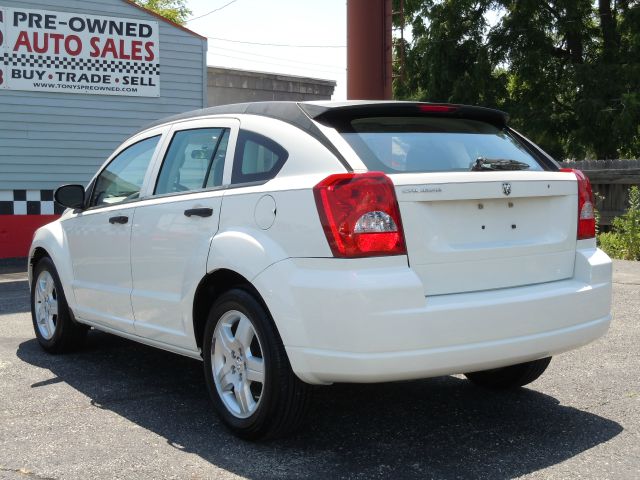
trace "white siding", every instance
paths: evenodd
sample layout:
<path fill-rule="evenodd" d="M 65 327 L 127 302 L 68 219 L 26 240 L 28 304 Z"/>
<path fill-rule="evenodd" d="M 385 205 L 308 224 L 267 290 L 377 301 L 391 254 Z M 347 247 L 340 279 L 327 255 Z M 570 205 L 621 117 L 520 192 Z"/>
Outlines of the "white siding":
<path fill-rule="evenodd" d="M 159 22 L 160 64 L 160 98 L 0 90 L 0 190 L 33 189 L 52 189 L 64 183 L 86 183 L 98 167 L 120 142 L 145 125 L 166 116 L 207 106 L 206 91 L 206 41 L 142 11 L 122 0 L 0 0 L 0 6 L 86 13 L 100 15 L 151 20 Z"/>

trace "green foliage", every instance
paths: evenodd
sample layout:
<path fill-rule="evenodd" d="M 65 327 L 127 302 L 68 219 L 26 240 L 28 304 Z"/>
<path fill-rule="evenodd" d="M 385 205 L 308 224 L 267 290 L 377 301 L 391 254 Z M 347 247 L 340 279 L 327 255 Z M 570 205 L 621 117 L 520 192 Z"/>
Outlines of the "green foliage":
<path fill-rule="evenodd" d="M 618 217 L 613 220 L 613 231 L 599 234 L 598 237 L 598 243 L 603 250 L 612 257 L 630 260 L 640 260 L 640 189 L 636 186 L 632 186 L 629 192 L 629 208 L 622 216 Z"/>
<path fill-rule="evenodd" d="M 187 18 L 191 15 L 192 11 L 186 7 L 186 0 L 132 0 L 137 4 L 162 16 L 180 25 L 185 25 Z"/>
<path fill-rule="evenodd" d="M 495 71 L 488 45 L 483 41 L 484 33 L 487 26 L 484 14 L 490 2 L 460 1 L 426 1 L 406 0 L 405 9 L 413 34 L 414 40 L 412 44 L 405 43 L 406 61 L 405 81 L 395 81 L 395 97 L 440 102 L 454 102 L 495 106 L 500 100 L 506 84 L 506 74 Z M 401 54 L 402 46 L 396 43 L 396 55 Z"/>
<path fill-rule="evenodd" d="M 557 158 L 621 158 L 640 157 L 640 2 L 635 0 L 466 0 L 404 0 L 404 19 L 413 39 L 403 45 L 396 41 L 396 77 L 394 91 L 396 98 L 443 102 L 468 103 L 501 108 L 511 113 L 512 123 Z M 400 0 L 394 0 L 394 11 L 400 10 Z M 396 27 L 403 19 L 395 16 Z"/>
<path fill-rule="evenodd" d="M 601 232 L 597 238 L 599 247 L 612 258 L 623 259 L 625 255 L 623 241 L 620 235 L 614 232 Z"/>

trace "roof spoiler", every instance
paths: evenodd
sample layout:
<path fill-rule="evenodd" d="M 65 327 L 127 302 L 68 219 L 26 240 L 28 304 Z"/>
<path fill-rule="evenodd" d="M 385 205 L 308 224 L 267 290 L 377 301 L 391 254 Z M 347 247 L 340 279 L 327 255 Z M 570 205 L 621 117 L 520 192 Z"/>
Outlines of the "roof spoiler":
<path fill-rule="evenodd" d="M 486 122 L 500 128 L 506 127 L 509 118 L 507 113 L 499 110 L 481 107 L 453 104 L 444 104 L 417 102 L 375 102 L 371 103 L 354 103 L 337 106 L 329 106 L 307 103 L 299 103 L 300 108 L 311 118 L 320 123 L 332 126 L 357 118 L 380 116 L 425 116 L 472 119 Z"/>

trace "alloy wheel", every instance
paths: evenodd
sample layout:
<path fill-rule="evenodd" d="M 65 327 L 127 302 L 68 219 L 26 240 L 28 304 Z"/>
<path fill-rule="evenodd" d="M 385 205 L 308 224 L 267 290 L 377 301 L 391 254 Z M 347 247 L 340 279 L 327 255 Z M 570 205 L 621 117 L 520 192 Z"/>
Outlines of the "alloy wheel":
<path fill-rule="evenodd" d="M 265 368 L 262 348 L 254 326 L 246 315 L 236 310 L 229 310 L 219 319 L 213 334 L 211 356 L 212 373 L 218 394 L 228 411 L 238 418 L 247 418 L 255 412 L 261 401 L 265 380 Z"/>
<path fill-rule="evenodd" d="M 35 313 L 38 329 L 43 338 L 47 340 L 51 339 L 55 333 L 58 317 L 58 296 L 53 277 L 47 270 L 43 270 L 39 275 L 36 282 L 35 293 Z"/>

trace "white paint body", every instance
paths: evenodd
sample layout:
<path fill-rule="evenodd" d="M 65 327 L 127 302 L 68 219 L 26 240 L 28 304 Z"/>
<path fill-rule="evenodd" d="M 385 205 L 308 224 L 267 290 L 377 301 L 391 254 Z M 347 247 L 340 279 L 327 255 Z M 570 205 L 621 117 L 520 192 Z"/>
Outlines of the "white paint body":
<path fill-rule="evenodd" d="M 140 133 L 126 142 L 114 154 L 145 137 L 162 134 L 137 202 L 78 212 L 71 211 L 35 232 L 30 257 L 38 247 L 46 250 L 56 265 L 68 302 L 77 320 L 102 330 L 180 354 L 201 359 L 194 332 L 193 301 L 199 283 L 207 273 L 226 268 L 243 276 L 255 287 L 271 313 L 297 376 L 308 383 L 373 382 L 421 378 L 494 368 L 550 356 L 589 343 L 605 333 L 611 320 L 611 260 L 590 240 L 576 241 L 577 183 L 572 173 L 519 171 L 410 174 L 390 175 L 396 187 L 408 251 L 407 255 L 352 259 L 334 259 L 321 225 L 312 188 L 329 174 L 345 172 L 345 168 L 322 144 L 294 126 L 278 120 L 251 115 L 218 115 L 177 122 Z M 223 176 L 223 188 L 153 197 L 155 180 L 174 130 L 222 126 L 232 129 Z M 230 186 L 234 150 L 239 128 L 256 132 L 277 141 L 290 155 L 277 177 L 261 185 Z M 357 172 L 366 169 L 353 150 L 329 127 L 321 127 Z M 210 207 L 214 213 L 208 218 L 183 216 L 184 209 Z M 129 215 L 126 225 L 109 224 L 107 216 Z M 509 198 L 505 197 L 500 186 L 507 181 L 513 186 Z"/>

